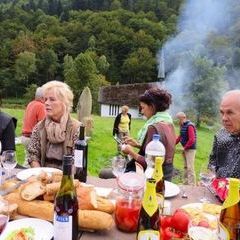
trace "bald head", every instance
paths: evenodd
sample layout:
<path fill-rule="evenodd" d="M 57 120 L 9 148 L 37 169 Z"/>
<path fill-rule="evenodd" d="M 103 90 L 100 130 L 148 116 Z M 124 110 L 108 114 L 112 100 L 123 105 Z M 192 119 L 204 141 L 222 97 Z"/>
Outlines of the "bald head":
<path fill-rule="evenodd" d="M 176 118 L 178 118 L 180 126 L 181 125 L 187 120 L 186 114 L 183 112 L 179 112 L 176 114 Z"/>
<path fill-rule="evenodd" d="M 228 131 L 233 134 L 240 134 L 240 90 L 236 89 L 238 90 L 232 90 L 225 93 L 222 99 L 220 106 L 220 111 L 223 125 L 227 131 Z"/>

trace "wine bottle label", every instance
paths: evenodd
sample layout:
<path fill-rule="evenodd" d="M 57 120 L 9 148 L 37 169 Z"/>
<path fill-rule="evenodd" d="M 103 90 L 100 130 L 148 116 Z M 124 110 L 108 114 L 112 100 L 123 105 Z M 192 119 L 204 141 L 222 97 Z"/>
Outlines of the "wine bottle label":
<path fill-rule="evenodd" d="M 55 212 L 54 215 L 54 240 L 72 240 L 72 216 L 65 216 L 57 215 Z"/>
<path fill-rule="evenodd" d="M 145 231 L 141 231 L 139 232 L 137 240 L 158 240 L 160 239 L 160 235 L 158 231 L 152 230 L 143 230 Z"/>
<path fill-rule="evenodd" d="M 220 223 L 219 225 L 218 232 L 218 239 L 221 240 L 230 240 L 230 236 L 228 230 L 223 226 L 224 225 Z"/>
<path fill-rule="evenodd" d="M 156 197 L 154 198 L 150 195 L 147 201 L 143 201 L 143 207 L 147 213 L 150 217 L 155 213 L 158 208 L 158 203 Z"/>
<path fill-rule="evenodd" d="M 75 167 L 77 167 L 82 168 L 83 166 L 83 150 L 79 150 L 75 149 L 74 152 L 74 163 Z"/>

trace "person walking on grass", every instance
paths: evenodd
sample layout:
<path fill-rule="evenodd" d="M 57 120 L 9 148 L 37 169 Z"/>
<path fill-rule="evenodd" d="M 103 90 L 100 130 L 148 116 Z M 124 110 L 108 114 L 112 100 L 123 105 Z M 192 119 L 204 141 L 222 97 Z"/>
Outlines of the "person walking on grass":
<path fill-rule="evenodd" d="M 184 184 L 193 185 L 197 184 L 196 183 L 196 179 L 194 167 L 195 158 L 196 150 L 196 142 L 197 138 L 196 133 L 196 128 L 194 124 L 189 120 L 187 118 L 186 114 L 183 112 L 179 112 L 175 115 L 179 121 L 180 131 L 180 133 L 176 140 L 176 145 L 180 142 L 183 147 L 183 152 L 182 152 L 184 159 Z"/>

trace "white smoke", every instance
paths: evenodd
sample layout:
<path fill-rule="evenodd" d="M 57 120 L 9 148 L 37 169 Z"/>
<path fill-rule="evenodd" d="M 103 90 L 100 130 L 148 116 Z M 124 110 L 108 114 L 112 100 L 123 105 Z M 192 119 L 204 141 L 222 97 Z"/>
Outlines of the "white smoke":
<path fill-rule="evenodd" d="M 227 54 L 227 51 L 212 52 L 206 47 L 209 40 L 215 34 L 219 35 L 222 33 L 226 34 L 229 30 L 234 20 L 231 17 L 229 2 L 231 0 L 186 0 L 181 12 L 177 28 L 177 34 L 166 42 L 162 49 L 164 51 L 165 61 L 165 71 L 167 74 L 165 85 L 168 90 L 172 93 L 174 102 L 173 113 L 185 110 L 185 107 L 189 104 L 184 97 L 186 90 L 186 83 L 189 83 L 191 80 L 189 76 L 192 76 L 193 70 L 191 64 L 190 59 L 187 55 L 188 51 L 195 54 L 208 57 L 209 59 L 216 60 L 219 62 L 224 54 Z M 231 78 L 233 82 L 237 74 L 231 73 Z M 160 56 L 161 49 L 157 56 Z"/>

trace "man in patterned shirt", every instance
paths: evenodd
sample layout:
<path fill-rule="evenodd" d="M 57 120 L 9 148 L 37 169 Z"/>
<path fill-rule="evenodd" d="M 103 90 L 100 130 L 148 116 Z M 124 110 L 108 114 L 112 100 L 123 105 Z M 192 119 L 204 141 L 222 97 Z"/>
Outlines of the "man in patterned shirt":
<path fill-rule="evenodd" d="M 229 177 L 240 178 L 240 90 L 231 90 L 226 93 L 223 97 L 220 106 L 220 111 L 223 128 L 218 131 L 215 136 L 214 139 L 212 151 L 210 155 L 209 164 L 215 166 L 216 170 L 217 177 Z"/>

